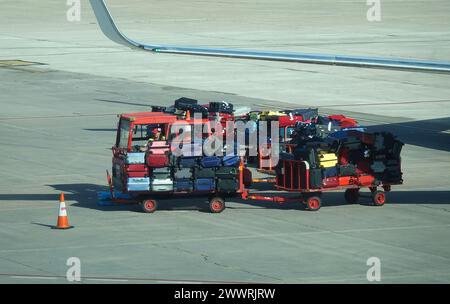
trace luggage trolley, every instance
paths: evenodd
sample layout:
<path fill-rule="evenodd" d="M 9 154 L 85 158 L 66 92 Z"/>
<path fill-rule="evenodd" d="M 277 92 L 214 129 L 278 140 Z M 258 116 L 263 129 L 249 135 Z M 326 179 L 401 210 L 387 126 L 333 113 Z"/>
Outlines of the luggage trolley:
<path fill-rule="evenodd" d="M 377 182 L 374 176 L 366 174 L 351 176 L 336 177 L 334 183 L 325 184 L 320 187 L 313 187 L 310 182 L 311 174 L 309 162 L 301 160 L 280 160 L 281 164 L 274 180 L 271 181 L 275 183 L 277 190 L 300 193 L 300 198 L 288 198 L 282 195 L 274 196 L 267 196 L 251 194 L 249 189 L 245 189 L 243 184 L 240 185 L 240 192 L 243 200 L 254 200 L 269 201 L 278 203 L 295 202 L 300 202 L 304 204 L 307 210 L 316 211 L 320 209 L 322 205 L 322 201 L 321 196 L 322 192 L 337 190 L 345 190 L 345 200 L 349 203 L 353 204 L 357 203 L 360 197 L 360 189 L 365 188 L 370 189 L 372 202 L 374 206 L 383 206 L 386 202 L 386 192 L 391 191 L 391 186 L 395 184 Z M 241 176 L 240 180 L 242 180 L 242 169 L 240 169 Z M 244 168 L 242 162 L 240 168 Z"/>
<path fill-rule="evenodd" d="M 107 170 L 107 178 L 109 189 L 109 196 L 108 198 L 111 202 L 119 204 L 139 204 L 143 212 L 148 213 L 152 213 L 156 211 L 158 207 L 158 202 L 157 198 L 163 198 L 162 194 L 160 193 L 150 191 L 143 193 L 134 194 L 133 196 L 124 196 L 123 193 L 115 191 L 114 188 L 111 177 Z M 231 193 L 215 190 L 210 191 L 172 191 L 169 193 L 165 193 L 165 197 L 169 198 L 179 196 L 193 195 L 204 196 L 208 198 L 209 210 L 213 213 L 221 213 L 225 208 L 225 197 L 229 196 Z M 237 182 L 241 185 L 241 180 Z"/>

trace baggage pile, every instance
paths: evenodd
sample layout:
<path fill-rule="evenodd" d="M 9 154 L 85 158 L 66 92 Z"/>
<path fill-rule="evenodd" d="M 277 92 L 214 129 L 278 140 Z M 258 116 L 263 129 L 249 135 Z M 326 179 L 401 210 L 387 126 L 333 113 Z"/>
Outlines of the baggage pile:
<path fill-rule="evenodd" d="M 188 112 L 192 118 L 196 113 L 203 118 L 216 119 L 227 121 L 228 120 L 234 120 L 234 111 L 235 113 L 234 105 L 225 101 L 217 102 L 210 102 L 207 104 L 200 105 L 198 100 L 185 97 L 178 98 L 180 99 L 175 100 L 173 105 L 168 107 L 160 106 L 151 106 L 152 112 L 160 112 L 177 115 L 180 118 L 186 118 Z"/>
<path fill-rule="evenodd" d="M 389 192 L 391 185 L 403 184 L 400 155 L 403 143 L 389 132 L 369 133 L 353 119 L 340 115 L 320 116 L 318 110 L 313 108 L 278 111 L 252 111 L 238 116 L 232 104 L 225 102 L 211 102 L 206 105 L 200 105 L 197 100 L 184 97 L 176 100 L 172 106 L 167 107 L 153 106 L 151 112 L 121 114 L 116 137 L 116 144 L 112 147 L 113 155 L 112 177 L 107 174 L 112 201 L 123 202 L 114 193 L 127 194 L 141 204 L 144 212 L 155 212 L 158 202 L 153 198 L 158 194 L 202 194 L 208 197 L 211 212 L 218 213 L 225 209 L 224 197 L 229 194 L 239 194 L 244 200 L 251 199 L 282 203 L 298 199 L 310 210 L 318 210 L 321 205 L 320 192 L 337 189 L 345 189 L 345 197 L 348 202 L 356 202 L 359 197 L 359 189 L 365 187 L 371 190 L 373 203 L 380 207 L 386 200 L 384 191 Z M 235 141 L 234 146 L 227 144 L 212 147 L 229 155 L 232 149 L 235 155 L 211 156 L 203 150 L 203 145 L 215 131 L 217 124 L 210 125 L 212 120 L 224 124 L 230 121 L 254 122 L 245 127 L 245 151 Z M 292 200 L 282 195 L 274 196 L 251 194 L 249 188 L 252 182 L 251 172 L 244 164 L 256 158 L 248 152 L 256 152 L 259 170 L 275 175 L 276 179 L 266 178 L 259 181 L 274 183 L 277 189 L 298 192 L 300 196 Z M 268 148 L 279 149 L 279 161 L 270 153 L 261 153 Z M 257 143 L 249 142 L 252 132 L 256 132 Z M 192 133 L 200 124 L 203 128 L 201 134 Z M 271 136 L 279 133 L 279 142 L 273 142 Z M 245 157 L 236 156 L 238 150 L 245 153 Z M 194 115 L 199 113 L 202 119 L 191 119 Z M 259 121 L 278 122 L 259 125 Z M 266 131 L 267 138 L 261 139 L 262 131 Z M 239 128 L 234 129 L 236 136 Z M 217 151 L 214 155 L 223 155 Z M 270 131 L 260 129 L 267 127 Z"/>
<path fill-rule="evenodd" d="M 390 133 L 385 132 L 379 133 L 368 133 L 361 127 L 342 128 L 339 124 L 343 122 L 335 119 L 321 117 L 317 120 L 326 124 L 315 123 L 307 124 L 301 123 L 296 126 L 291 142 L 287 145 L 289 151 L 280 153 L 280 162 L 276 169 L 278 186 L 287 189 L 294 189 L 305 188 L 307 184 L 311 189 L 333 188 L 344 187 L 349 185 L 370 186 L 402 184 L 401 160 L 400 155 L 403 144 Z M 306 169 L 298 161 L 307 162 L 309 173 L 309 180 L 306 184 L 304 173 Z M 354 122 L 346 119 L 345 123 L 354 126 Z M 296 170 L 295 174 L 291 174 L 291 170 Z"/>
<path fill-rule="evenodd" d="M 128 175 L 127 187 L 128 192 L 209 192 L 230 193 L 235 192 L 239 189 L 238 174 L 238 168 L 240 161 L 239 156 L 181 156 L 177 157 L 171 152 L 168 144 L 164 141 L 152 143 L 147 152 L 137 153 L 128 153 L 127 159 L 128 163 L 127 171 Z"/>

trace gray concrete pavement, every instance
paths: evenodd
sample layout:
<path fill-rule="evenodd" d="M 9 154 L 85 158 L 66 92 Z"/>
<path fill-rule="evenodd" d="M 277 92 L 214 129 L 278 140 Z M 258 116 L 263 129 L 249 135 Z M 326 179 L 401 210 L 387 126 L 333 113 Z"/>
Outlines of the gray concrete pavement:
<path fill-rule="evenodd" d="M 66 22 L 64 2 L 46 0 L 36 4 L 20 1 L 0 1 L 0 60 L 28 60 L 46 65 L 0 67 L 0 181 L 0 283 L 65 283 L 66 259 L 73 256 L 81 258 L 84 283 L 115 282 L 119 283 L 189 281 L 323 283 L 366 283 L 366 259 L 374 255 L 382 260 L 382 282 L 439 283 L 450 281 L 449 205 L 450 201 L 449 172 L 450 166 L 449 75 L 264 62 L 146 54 L 127 50 L 108 41 L 98 29 L 87 2 L 83 2 L 81 23 Z M 322 112 L 347 114 L 374 128 L 391 130 L 407 143 L 403 153 L 404 185 L 394 189 L 386 206 L 378 208 L 365 205 L 346 205 L 341 192 L 324 194 L 324 207 L 317 213 L 307 212 L 295 204 L 280 206 L 268 203 L 248 203 L 233 199 L 223 214 L 213 215 L 202 211 L 204 203 L 202 198 L 167 200 L 160 211 L 151 215 L 139 213 L 135 206 L 101 207 L 96 204 L 97 191 L 105 189 L 104 172 L 110 165 L 117 113 L 146 110 L 149 104 L 166 104 L 181 96 L 196 97 L 207 100 L 226 100 L 257 108 L 319 106 Z M 383 22 L 375 24 L 365 21 L 366 2 L 327 1 L 320 4 L 304 1 L 231 1 L 215 3 L 172 1 L 124 1 L 110 0 L 111 10 L 124 31 L 140 40 L 181 44 L 395 56 L 449 60 L 448 15 L 450 8 L 447 1 L 383 1 Z M 72 231 L 55 231 L 48 227 L 56 222 L 58 195 L 63 190 L 66 194 Z"/>

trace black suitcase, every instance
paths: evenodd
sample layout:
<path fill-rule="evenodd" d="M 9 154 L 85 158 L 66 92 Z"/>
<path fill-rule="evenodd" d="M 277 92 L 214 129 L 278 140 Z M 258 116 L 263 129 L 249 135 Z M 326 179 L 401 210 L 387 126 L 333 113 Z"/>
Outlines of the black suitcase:
<path fill-rule="evenodd" d="M 210 102 L 209 105 L 209 112 L 222 113 L 229 114 L 233 114 L 233 104 L 225 102 Z"/>
<path fill-rule="evenodd" d="M 359 138 L 352 136 L 348 136 L 348 137 L 341 139 L 342 146 L 347 148 L 351 150 L 356 150 L 361 148 L 362 144 L 361 140 Z"/>
<path fill-rule="evenodd" d="M 151 108 L 152 112 L 164 112 L 166 111 L 166 107 L 164 106 L 152 106 Z"/>
<path fill-rule="evenodd" d="M 340 128 L 335 126 L 332 126 L 329 130 L 327 125 L 316 125 L 316 136 L 323 139 L 327 137 L 328 137 L 329 134 L 334 133 L 340 130 Z"/>
<path fill-rule="evenodd" d="M 205 168 L 199 167 L 194 169 L 194 175 L 196 179 L 201 178 L 214 178 L 215 176 L 215 169 L 213 168 Z"/>
<path fill-rule="evenodd" d="M 281 160 L 294 160 L 295 158 L 294 154 L 282 151 L 281 153 L 280 151 L 279 158 Z"/>
<path fill-rule="evenodd" d="M 396 159 L 400 159 L 401 150 L 402 150 L 404 143 L 397 140 L 395 140 L 393 145 L 392 148 L 391 152 L 392 158 Z"/>
<path fill-rule="evenodd" d="M 238 173 L 238 169 L 235 167 L 221 167 L 216 169 L 216 177 L 219 178 L 225 178 L 223 179 L 232 178 L 236 178 Z"/>
<path fill-rule="evenodd" d="M 176 111 L 175 107 L 172 105 L 173 106 L 166 107 L 166 110 L 165 108 L 164 113 L 174 114 Z"/>
<path fill-rule="evenodd" d="M 320 169 L 310 169 L 310 188 L 315 189 L 322 188 L 323 186 L 323 181 L 322 170 Z"/>
<path fill-rule="evenodd" d="M 288 110 L 287 112 L 297 116 L 300 115 L 301 115 L 304 121 L 311 120 L 317 117 L 318 117 L 318 108 L 310 108 L 306 109 L 302 109 Z"/>
<path fill-rule="evenodd" d="M 217 178 L 217 191 L 222 192 L 236 192 L 238 188 L 238 182 L 236 178 L 230 179 L 223 179 L 219 178 L 218 180 Z"/>
<path fill-rule="evenodd" d="M 183 97 L 176 100 L 175 101 L 174 105 L 176 109 L 186 111 L 193 105 L 194 105 L 198 104 L 198 100 L 193 99 L 184 97 Z"/>
<path fill-rule="evenodd" d="M 306 148 L 298 148 L 294 150 L 294 155 L 295 159 L 300 160 L 304 160 L 308 162 L 311 169 L 312 168 L 317 168 L 317 154 L 315 149 L 310 147 Z"/>
<path fill-rule="evenodd" d="M 201 115 L 203 119 L 204 118 L 208 117 L 209 111 L 208 113 L 208 109 L 200 105 L 194 104 L 195 105 L 191 105 L 187 106 L 186 111 L 189 111 L 191 115 L 192 119 L 194 115 L 196 113 L 202 114 Z"/>

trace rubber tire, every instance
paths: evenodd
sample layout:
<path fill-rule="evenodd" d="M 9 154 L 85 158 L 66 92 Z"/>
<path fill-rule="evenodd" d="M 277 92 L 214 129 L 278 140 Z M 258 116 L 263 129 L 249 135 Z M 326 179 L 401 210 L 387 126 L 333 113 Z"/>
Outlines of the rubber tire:
<path fill-rule="evenodd" d="M 377 190 L 372 193 L 372 201 L 375 207 L 376 206 L 383 206 L 386 202 L 386 195 L 384 191 Z"/>
<path fill-rule="evenodd" d="M 209 204 L 210 209 L 211 213 L 221 213 L 226 208 L 224 199 L 220 197 L 214 197 L 210 199 Z"/>
<path fill-rule="evenodd" d="M 359 200 L 360 196 L 359 189 L 357 188 L 353 188 L 351 189 L 347 189 L 345 192 L 344 196 L 347 203 L 352 204 L 357 204 Z"/>
<path fill-rule="evenodd" d="M 321 208 L 322 202 L 320 197 L 318 196 L 311 196 L 306 199 L 306 208 L 310 211 L 317 211 Z"/>
<path fill-rule="evenodd" d="M 158 207 L 158 204 L 156 200 L 152 199 L 146 199 L 148 200 L 144 200 L 141 204 L 142 211 L 145 213 L 152 213 L 156 211 Z"/>

